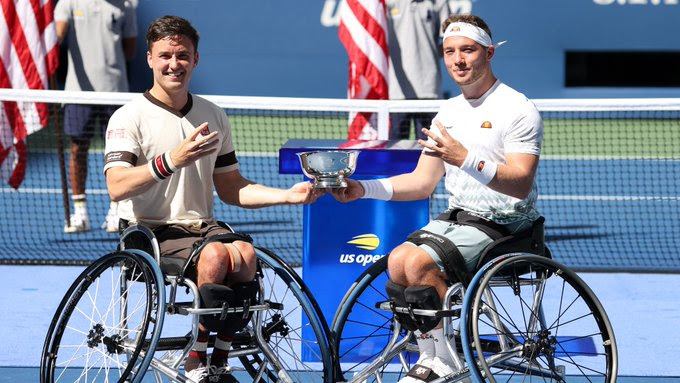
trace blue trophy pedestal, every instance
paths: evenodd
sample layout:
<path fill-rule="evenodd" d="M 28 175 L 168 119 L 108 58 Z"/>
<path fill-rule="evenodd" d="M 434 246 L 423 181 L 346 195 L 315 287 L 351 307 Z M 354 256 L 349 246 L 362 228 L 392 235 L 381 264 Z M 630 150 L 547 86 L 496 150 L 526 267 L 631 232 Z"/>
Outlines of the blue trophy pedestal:
<path fill-rule="evenodd" d="M 318 199 L 314 204 L 303 206 L 303 279 L 317 300 L 327 321 L 331 321 L 340 302 L 352 283 L 363 271 L 404 241 L 409 234 L 425 225 L 429 220 L 429 199 L 405 202 L 362 199 L 349 203 L 338 203 L 329 193 Z M 318 150 L 360 150 L 356 170 L 350 178 L 355 180 L 381 178 L 412 171 L 416 165 L 422 149 L 415 141 L 357 141 L 350 145 L 344 140 L 289 140 L 279 151 L 279 170 L 281 174 L 303 174 L 297 153 Z"/>

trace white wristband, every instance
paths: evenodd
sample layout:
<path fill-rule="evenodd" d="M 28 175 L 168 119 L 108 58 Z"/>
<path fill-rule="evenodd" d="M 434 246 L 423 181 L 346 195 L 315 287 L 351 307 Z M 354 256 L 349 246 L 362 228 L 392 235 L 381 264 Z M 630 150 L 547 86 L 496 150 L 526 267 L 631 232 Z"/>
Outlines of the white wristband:
<path fill-rule="evenodd" d="M 481 183 L 487 185 L 495 176 L 497 169 L 497 163 L 481 158 L 474 151 L 468 151 L 468 153 L 463 164 L 459 168 Z"/>
<path fill-rule="evenodd" d="M 391 182 L 386 177 L 381 179 L 367 180 L 360 180 L 358 181 L 362 186 L 365 192 L 363 197 L 360 198 L 367 199 L 374 199 L 388 201 L 392 198 L 393 194 L 393 186 Z"/>

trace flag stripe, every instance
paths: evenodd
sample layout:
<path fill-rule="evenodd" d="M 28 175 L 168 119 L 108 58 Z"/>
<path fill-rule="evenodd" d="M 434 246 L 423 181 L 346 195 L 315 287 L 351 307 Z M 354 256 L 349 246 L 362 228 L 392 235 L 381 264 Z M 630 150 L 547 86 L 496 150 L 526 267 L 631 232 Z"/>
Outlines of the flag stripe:
<path fill-rule="evenodd" d="M 349 51 L 353 51 L 354 59 L 351 61 L 359 68 L 358 72 L 363 74 L 369 85 L 376 88 L 378 95 L 388 95 L 387 74 L 387 62 L 386 57 L 384 63 L 379 63 L 382 67 L 376 66 L 375 61 L 360 48 L 351 37 L 347 37 L 348 31 L 341 23 L 339 32 L 348 42 L 349 48 L 345 48 Z M 356 93 L 360 93 L 360 85 L 357 89 Z M 385 98 L 378 98 L 376 99 L 387 99 Z"/>
<path fill-rule="evenodd" d="M 389 54 L 387 42 L 387 21 L 384 0 L 347 0 L 341 5 L 338 35 L 348 54 L 349 59 L 348 94 L 349 98 L 366 99 L 388 99 L 388 87 L 387 83 Z M 376 114 L 366 112 L 350 113 L 350 120 L 348 128 L 348 139 L 377 139 L 377 133 Z"/>
<path fill-rule="evenodd" d="M 351 57 L 357 55 L 362 68 L 367 68 L 370 66 L 371 70 L 377 70 L 382 78 L 387 78 L 388 72 L 388 54 L 387 41 L 385 37 L 386 30 L 380 29 L 371 15 L 365 12 L 359 17 L 351 11 L 355 7 L 363 11 L 366 10 L 354 0 L 348 0 L 348 5 L 343 11 L 339 32 L 340 38 Z M 381 30 L 381 38 L 376 38 L 374 34 Z M 371 26 L 366 29 L 367 24 Z M 351 3 L 356 3 L 353 5 L 349 5 Z"/>
<path fill-rule="evenodd" d="M 0 87 L 22 89 L 48 89 L 49 77 L 57 70 L 59 50 L 53 13 L 53 0 L 0 0 Z M 28 135 L 44 127 L 48 121 L 48 107 L 45 103 L 22 102 L 8 102 L 2 101 L 0 107 L 0 177 L 17 189 L 25 177 L 27 148 L 24 141 Z"/>
<path fill-rule="evenodd" d="M 373 4 L 363 5 L 356 1 L 347 1 L 348 8 L 352 11 L 347 14 L 347 16 L 353 15 L 355 17 L 348 17 L 345 22 L 356 20 L 361 25 L 355 25 L 357 33 L 363 29 L 368 34 L 365 38 L 370 38 L 375 41 L 379 49 L 381 49 L 384 56 L 388 57 L 387 36 L 384 27 L 387 23 L 385 16 L 385 9 L 379 6 L 379 3 L 372 1 Z M 349 29 L 354 30 L 354 28 Z"/>
<path fill-rule="evenodd" d="M 12 0 L 2 0 L 3 4 L 3 11 L 8 28 L 10 33 L 11 39 L 19 59 L 19 63 L 24 73 L 27 85 L 31 89 L 45 89 L 44 85 L 46 82 L 41 81 L 41 77 L 32 55 L 27 39 L 26 32 L 34 42 L 38 37 L 35 33 L 35 25 L 25 31 L 14 4 Z M 26 1 L 16 3 L 20 7 L 28 5 Z M 21 12 L 26 10 L 20 8 L 19 11 Z"/>

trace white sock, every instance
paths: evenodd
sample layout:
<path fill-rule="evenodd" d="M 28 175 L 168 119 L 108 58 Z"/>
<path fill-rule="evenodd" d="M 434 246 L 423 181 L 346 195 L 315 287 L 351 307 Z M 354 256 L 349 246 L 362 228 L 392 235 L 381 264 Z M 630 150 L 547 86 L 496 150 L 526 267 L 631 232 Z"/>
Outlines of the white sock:
<path fill-rule="evenodd" d="M 432 359 L 436 356 L 434 339 L 430 332 L 424 333 L 420 332 L 419 330 L 415 330 L 414 333 L 419 350 L 420 355 L 418 361 L 419 362 L 428 359 Z"/>
<path fill-rule="evenodd" d="M 81 194 L 79 195 L 72 195 L 72 199 L 74 206 L 74 211 L 75 215 L 86 216 L 87 216 L 87 211 L 86 198 L 85 194 Z"/>
<path fill-rule="evenodd" d="M 448 341 L 444 334 L 443 328 L 436 328 L 430 331 L 434 340 L 435 353 L 437 357 L 449 364 L 454 365 L 454 363 L 448 349 L 447 343 Z"/>

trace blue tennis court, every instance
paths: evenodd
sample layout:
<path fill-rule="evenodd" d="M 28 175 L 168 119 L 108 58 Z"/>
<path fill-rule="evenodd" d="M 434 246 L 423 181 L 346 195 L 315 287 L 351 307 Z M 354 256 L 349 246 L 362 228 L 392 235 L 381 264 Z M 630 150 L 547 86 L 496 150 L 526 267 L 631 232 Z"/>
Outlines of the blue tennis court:
<path fill-rule="evenodd" d="M 612 323 L 619 348 L 619 370 L 622 382 L 631 383 L 656 382 L 680 382 L 680 366 L 677 362 L 677 346 L 680 342 L 680 280 L 679 274 L 580 273 L 602 302 Z M 0 311 L 0 372 L 0 382 L 38 382 L 38 369 L 43 342 L 51 319 L 61 298 L 82 268 L 78 266 L 27 266 L 1 265 L 0 272 L 5 285 L 0 296 L 0 304 L 4 309 Z M 658 377 L 655 379 L 646 379 L 637 377 Z"/>
<path fill-rule="evenodd" d="M 602 302 L 614 327 L 619 349 L 619 370 L 626 383 L 680 381 L 680 367 L 675 360 L 675 346 L 680 340 L 680 278 L 680 259 L 675 241 L 680 228 L 680 199 L 677 185 L 653 172 L 663 165 L 665 174 L 677 174 L 680 170 L 680 160 L 566 159 L 543 158 L 539 174 L 539 210 L 547 219 L 546 231 L 547 243 L 558 260 L 578 270 Z M 92 157 L 88 181 L 89 205 L 94 228 L 88 233 L 66 236 L 62 233 L 63 214 L 56 156 L 52 153 L 30 153 L 26 180 L 17 193 L 2 186 L 0 204 L 3 217 L 21 217 L 22 225 L 7 225 L 2 232 L 1 258 L 6 262 L 44 263 L 56 258 L 66 264 L 87 262 L 115 249 L 116 236 L 95 228 L 104 218 L 108 204 L 99 153 Z M 82 266 L 34 266 L 0 265 L 0 274 L 7 284 L 0 297 L 2 326 L 0 332 L 0 382 L 37 381 L 43 338 L 58 302 Z M 217 217 L 233 224 L 238 230 L 249 232 L 260 245 L 274 250 L 291 263 L 300 264 L 302 251 L 302 208 L 286 206 L 245 211 L 216 202 Z M 239 157 L 244 175 L 256 181 L 279 187 L 287 187 L 300 180 L 302 176 L 278 174 L 277 156 L 247 155 Z M 446 205 L 445 191 L 440 185 L 431 203 L 432 215 L 444 210 Z M 631 173 L 631 169 L 650 169 L 646 172 Z M 44 176 L 45 168 L 54 171 L 50 177 Z"/>

